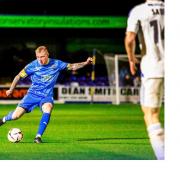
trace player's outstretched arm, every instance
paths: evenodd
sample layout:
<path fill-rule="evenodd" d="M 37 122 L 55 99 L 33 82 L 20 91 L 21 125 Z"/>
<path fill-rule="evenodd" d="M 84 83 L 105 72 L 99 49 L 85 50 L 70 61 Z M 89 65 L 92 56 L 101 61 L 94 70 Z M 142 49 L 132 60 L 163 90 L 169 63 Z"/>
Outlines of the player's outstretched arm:
<path fill-rule="evenodd" d="M 6 95 L 8 96 L 12 94 L 13 92 L 13 91 L 18 83 L 20 79 L 21 78 L 19 74 L 16 76 L 15 77 L 9 89 L 9 90 L 6 91 Z"/>
<path fill-rule="evenodd" d="M 89 64 L 92 64 L 93 60 L 92 57 L 88 57 L 86 61 L 78 63 L 68 64 L 67 68 L 69 69 L 67 70 L 77 70 L 84 67 L 85 66 Z"/>

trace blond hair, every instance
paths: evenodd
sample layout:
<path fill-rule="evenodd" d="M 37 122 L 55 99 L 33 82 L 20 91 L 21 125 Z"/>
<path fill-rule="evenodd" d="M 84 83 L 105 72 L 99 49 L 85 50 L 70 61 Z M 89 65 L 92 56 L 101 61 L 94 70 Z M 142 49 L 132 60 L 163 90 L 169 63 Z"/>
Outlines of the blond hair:
<path fill-rule="evenodd" d="M 35 52 L 38 53 L 43 52 L 41 51 L 45 51 L 47 54 L 48 56 L 49 54 L 49 53 L 46 47 L 47 46 L 38 46 L 40 47 L 36 48 Z"/>

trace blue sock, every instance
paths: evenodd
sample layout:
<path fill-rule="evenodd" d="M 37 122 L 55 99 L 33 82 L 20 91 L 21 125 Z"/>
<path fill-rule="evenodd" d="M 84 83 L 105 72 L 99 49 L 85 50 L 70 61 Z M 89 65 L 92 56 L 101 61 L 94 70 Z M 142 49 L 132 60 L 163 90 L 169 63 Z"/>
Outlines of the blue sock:
<path fill-rule="evenodd" d="M 8 121 L 12 120 L 12 115 L 14 111 L 12 111 L 7 114 L 9 115 L 6 115 L 3 119 L 4 123 L 6 121 Z"/>
<path fill-rule="evenodd" d="M 39 126 L 38 133 L 37 131 L 37 136 L 42 136 L 48 124 L 50 119 L 50 115 L 52 114 L 49 113 L 43 113 Z"/>

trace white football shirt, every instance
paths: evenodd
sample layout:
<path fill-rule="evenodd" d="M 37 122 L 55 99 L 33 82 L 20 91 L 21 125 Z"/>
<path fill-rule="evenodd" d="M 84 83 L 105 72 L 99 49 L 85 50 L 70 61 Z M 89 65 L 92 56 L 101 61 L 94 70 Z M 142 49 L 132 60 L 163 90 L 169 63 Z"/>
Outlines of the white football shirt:
<path fill-rule="evenodd" d="M 149 78 L 164 77 L 164 2 L 157 0 L 148 0 L 146 2 L 136 6 L 132 9 L 128 17 L 127 32 L 133 32 L 137 33 L 141 32 L 141 36 L 143 36 L 145 42 L 145 46 L 146 52 L 141 61 L 141 66 L 142 76 Z"/>

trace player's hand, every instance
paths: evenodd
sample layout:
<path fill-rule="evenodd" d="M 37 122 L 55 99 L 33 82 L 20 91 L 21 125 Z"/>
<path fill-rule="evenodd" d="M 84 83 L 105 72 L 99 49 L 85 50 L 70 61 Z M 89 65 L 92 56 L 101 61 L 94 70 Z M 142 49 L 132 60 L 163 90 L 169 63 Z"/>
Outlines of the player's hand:
<path fill-rule="evenodd" d="M 92 57 L 88 57 L 86 61 L 87 66 L 88 64 L 92 64 L 93 62 L 93 58 Z"/>
<path fill-rule="evenodd" d="M 9 96 L 14 92 L 11 90 L 7 90 L 6 93 L 7 96 Z"/>
<path fill-rule="evenodd" d="M 133 61 L 134 59 L 135 64 L 139 64 L 140 63 L 138 59 L 135 57 L 134 57 Z"/>
<path fill-rule="evenodd" d="M 136 66 L 134 62 L 130 62 L 130 71 L 132 75 L 135 75 L 136 74 L 136 70 L 137 70 Z"/>
<path fill-rule="evenodd" d="M 132 59 L 129 63 L 130 67 L 130 71 L 132 75 L 135 75 L 137 70 L 136 64 L 139 64 L 139 62 L 137 58 L 135 57 L 134 56 L 133 61 Z"/>

